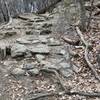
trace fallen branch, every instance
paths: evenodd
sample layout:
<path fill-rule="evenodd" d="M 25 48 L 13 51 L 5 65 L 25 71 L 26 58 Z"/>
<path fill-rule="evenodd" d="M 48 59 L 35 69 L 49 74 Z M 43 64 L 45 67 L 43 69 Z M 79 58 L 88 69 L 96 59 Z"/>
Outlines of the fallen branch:
<path fill-rule="evenodd" d="M 77 40 L 73 40 L 66 37 L 62 37 L 63 40 L 67 43 L 71 45 L 79 45 L 79 41 L 80 42 L 77 38 Z"/>
<path fill-rule="evenodd" d="M 88 50 L 90 45 L 86 42 L 79 28 L 77 26 L 76 28 L 77 34 L 80 36 L 81 40 L 84 44 L 85 46 L 85 50 L 84 54 L 86 62 L 88 65 L 88 66 L 92 71 L 96 79 L 98 79 L 100 82 L 100 78 L 98 74 L 94 68 L 94 67 L 91 63 L 88 57 Z"/>

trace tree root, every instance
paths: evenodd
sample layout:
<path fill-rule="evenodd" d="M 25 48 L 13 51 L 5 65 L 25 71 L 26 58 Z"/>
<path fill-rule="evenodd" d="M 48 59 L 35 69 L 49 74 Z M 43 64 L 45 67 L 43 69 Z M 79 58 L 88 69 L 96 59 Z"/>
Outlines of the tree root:
<path fill-rule="evenodd" d="M 79 28 L 80 27 L 76 27 L 77 34 L 78 34 L 81 40 L 85 46 L 89 46 L 89 45 L 85 40 L 83 35 Z"/>
<path fill-rule="evenodd" d="M 94 68 L 94 67 L 89 60 L 88 55 L 88 48 L 86 47 L 84 55 L 85 57 L 85 59 L 89 67 L 92 71 L 95 76 L 96 79 L 100 81 L 100 78 L 98 74 Z"/>
<path fill-rule="evenodd" d="M 84 39 L 84 38 L 79 28 L 77 26 L 76 28 L 77 34 L 80 36 L 81 40 L 84 44 L 85 46 L 85 50 L 84 54 L 86 62 L 88 65 L 88 66 L 92 71 L 95 77 L 99 82 L 100 80 L 100 78 L 94 67 L 91 63 L 88 57 L 88 50 L 90 46 Z"/>
<path fill-rule="evenodd" d="M 56 69 L 44 68 L 43 68 L 39 71 L 46 71 L 44 72 L 54 73 L 59 81 L 61 86 L 63 90 L 67 90 L 66 89 L 64 85 L 64 82 L 63 81 L 59 75 L 59 74 Z"/>
<path fill-rule="evenodd" d="M 62 37 L 63 40 L 67 43 L 71 45 L 79 45 L 79 42 L 81 41 L 77 40 L 72 40 L 66 37 Z"/>
<path fill-rule="evenodd" d="M 59 92 L 47 93 L 41 93 L 40 95 L 40 93 L 33 97 L 28 100 L 35 100 L 45 97 L 56 96 L 69 95 L 77 95 L 81 96 L 92 97 L 90 98 L 95 97 L 96 97 L 100 98 L 100 93 L 96 93 L 82 92 L 75 92 L 65 91 L 61 91 L 63 92 Z"/>
<path fill-rule="evenodd" d="M 76 95 L 90 97 L 99 97 L 100 99 L 100 93 L 96 93 L 82 92 L 72 92 L 68 89 L 65 88 L 63 80 L 61 79 L 58 72 L 54 69 L 43 68 L 39 71 L 46 71 L 44 72 L 54 73 L 58 79 L 63 90 L 64 91 L 58 92 L 46 93 L 42 93 L 34 94 L 34 96 L 28 99 L 31 100 L 35 100 L 46 97 L 55 96 L 69 95 Z"/>

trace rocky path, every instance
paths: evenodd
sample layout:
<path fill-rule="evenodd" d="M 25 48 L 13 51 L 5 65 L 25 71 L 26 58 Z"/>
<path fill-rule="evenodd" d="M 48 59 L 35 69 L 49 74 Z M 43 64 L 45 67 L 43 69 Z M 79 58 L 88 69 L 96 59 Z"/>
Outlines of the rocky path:
<path fill-rule="evenodd" d="M 52 79 L 50 76 L 46 75 L 42 75 L 41 70 L 44 69 L 53 69 L 59 71 L 60 75 L 67 78 L 73 75 L 72 66 L 70 60 L 70 55 L 68 50 L 68 46 L 61 40 L 56 37 L 52 30 L 53 24 L 54 24 L 50 16 L 44 16 L 46 15 L 38 16 L 33 14 L 31 14 L 20 16 L 20 18 L 14 19 L 10 26 L 8 26 L 4 28 L 0 31 L 0 55 L 1 59 L 0 70 L 0 81 L 1 79 L 0 86 L 0 100 L 30 100 L 27 98 L 23 96 L 27 96 L 30 92 L 36 93 L 34 92 L 49 91 L 56 91 L 56 84 L 53 84 Z"/>

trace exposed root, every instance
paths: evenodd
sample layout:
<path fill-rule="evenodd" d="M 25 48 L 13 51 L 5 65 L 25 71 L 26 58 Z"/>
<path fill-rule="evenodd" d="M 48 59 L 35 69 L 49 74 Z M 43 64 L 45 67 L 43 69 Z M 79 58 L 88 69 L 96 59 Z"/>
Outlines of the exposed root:
<path fill-rule="evenodd" d="M 45 71 L 50 73 L 54 73 L 59 81 L 61 86 L 63 90 L 67 90 L 66 89 L 64 85 L 64 82 L 63 81 L 59 75 L 60 74 L 56 71 L 58 70 L 46 68 L 43 68 L 39 71 Z"/>
<path fill-rule="evenodd" d="M 85 50 L 85 54 L 84 52 L 85 59 L 89 67 L 92 71 L 95 76 L 95 78 L 99 80 L 100 82 L 100 78 L 94 67 L 91 63 L 88 57 L 88 48 L 86 46 Z"/>
<path fill-rule="evenodd" d="M 84 54 L 86 62 L 88 65 L 88 66 L 92 71 L 96 79 L 98 79 L 100 82 L 100 78 L 98 74 L 95 69 L 95 68 L 91 63 L 88 57 L 88 50 L 90 46 L 85 40 L 79 28 L 77 26 L 76 28 L 77 34 L 79 35 L 81 40 L 84 44 L 85 46 L 85 50 Z"/>
<path fill-rule="evenodd" d="M 63 40 L 67 43 L 71 45 L 78 45 L 80 41 L 78 40 L 72 40 L 66 37 L 62 37 Z"/>
<path fill-rule="evenodd" d="M 65 91 L 61 91 L 63 92 L 59 92 L 47 93 L 41 93 L 40 95 L 40 93 L 33 97 L 28 100 L 36 100 L 44 97 L 57 96 L 61 96 L 65 94 L 66 95 L 77 95 L 81 96 L 92 97 L 90 98 L 96 97 L 100 98 L 100 93 L 92 93 L 86 92 L 88 93 L 84 92 L 75 92 Z"/>
<path fill-rule="evenodd" d="M 60 83 L 61 87 L 62 85 L 63 91 L 59 92 L 46 93 L 42 93 L 34 94 L 34 96 L 28 99 L 31 100 L 37 100 L 41 98 L 53 96 L 57 96 L 68 95 L 76 95 L 90 97 L 99 97 L 100 99 L 100 93 L 96 93 L 82 92 L 72 92 L 68 89 L 65 88 L 64 83 L 60 77 L 58 72 L 54 69 L 50 69 L 44 68 L 39 71 L 42 71 L 49 72 L 50 73 L 54 73 L 58 79 Z"/>

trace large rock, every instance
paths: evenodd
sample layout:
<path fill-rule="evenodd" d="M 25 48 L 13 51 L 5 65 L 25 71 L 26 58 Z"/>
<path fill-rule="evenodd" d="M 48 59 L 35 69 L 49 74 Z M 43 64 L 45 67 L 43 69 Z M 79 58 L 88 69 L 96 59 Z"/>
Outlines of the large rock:
<path fill-rule="evenodd" d="M 27 51 L 27 47 L 21 44 L 16 44 L 18 43 L 14 44 L 11 48 L 11 56 L 14 57 L 24 56 Z"/>
<path fill-rule="evenodd" d="M 26 40 L 28 39 L 22 38 L 18 38 L 16 41 L 21 44 L 31 44 L 31 41 Z"/>

